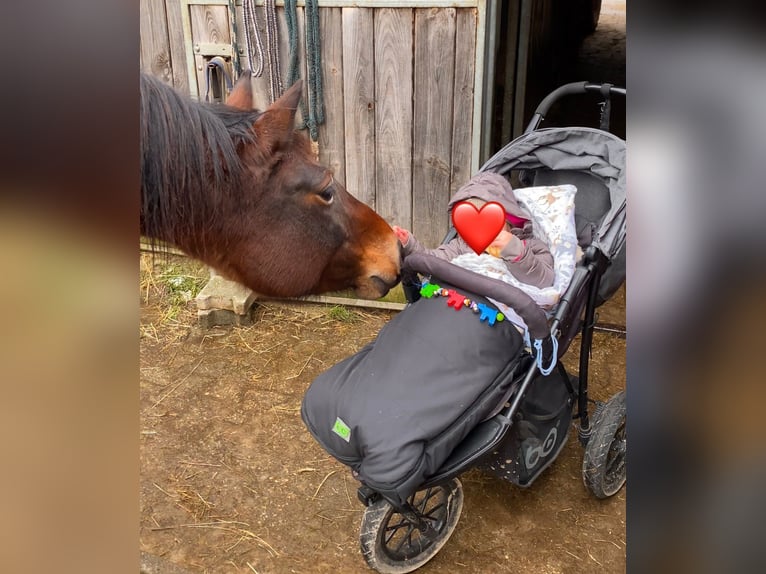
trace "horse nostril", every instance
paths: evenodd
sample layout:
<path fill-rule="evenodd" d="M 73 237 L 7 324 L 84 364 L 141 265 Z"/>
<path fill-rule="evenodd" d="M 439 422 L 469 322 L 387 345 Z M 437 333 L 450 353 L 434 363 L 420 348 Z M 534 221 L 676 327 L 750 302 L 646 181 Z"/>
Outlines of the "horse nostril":
<path fill-rule="evenodd" d="M 398 275 L 394 281 L 387 280 L 376 275 L 370 277 L 370 279 L 375 286 L 382 292 L 389 292 L 390 288 L 397 284 L 399 279 Z"/>
<path fill-rule="evenodd" d="M 378 276 L 372 276 L 371 278 L 372 282 L 376 285 L 376 287 L 382 288 L 386 288 L 386 283 L 383 279 Z"/>

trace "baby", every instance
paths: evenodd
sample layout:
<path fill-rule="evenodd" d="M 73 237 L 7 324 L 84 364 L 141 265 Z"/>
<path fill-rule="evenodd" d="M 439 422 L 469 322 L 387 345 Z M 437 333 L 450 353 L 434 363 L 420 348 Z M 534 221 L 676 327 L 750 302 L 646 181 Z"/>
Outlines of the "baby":
<path fill-rule="evenodd" d="M 520 282 L 540 288 L 552 287 L 554 279 L 554 262 L 552 254 L 544 242 L 532 236 L 532 224 L 527 213 L 517 202 L 508 181 L 501 175 L 489 172 L 477 174 L 459 189 L 449 203 L 450 211 L 458 202 L 467 201 L 479 208 L 487 202 L 498 202 L 504 207 L 506 214 L 506 224 L 486 250 L 490 255 L 503 260 L 509 272 Z M 476 253 L 459 235 L 452 240 L 433 249 L 426 249 L 408 230 L 395 226 L 393 228 L 404 248 L 405 255 L 415 252 L 425 252 L 449 261 L 465 253 Z"/>

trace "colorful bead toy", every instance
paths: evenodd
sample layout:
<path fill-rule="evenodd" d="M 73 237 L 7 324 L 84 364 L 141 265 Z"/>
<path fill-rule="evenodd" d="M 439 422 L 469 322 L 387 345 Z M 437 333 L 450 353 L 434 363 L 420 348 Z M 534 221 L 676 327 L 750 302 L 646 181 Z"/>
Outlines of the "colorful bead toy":
<path fill-rule="evenodd" d="M 503 314 L 482 303 L 478 303 L 478 307 L 481 312 L 479 319 L 482 321 L 486 320 L 490 326 L 494 325 L 496 320 L 501 322 L 504 318 Z"/>
<path fill-rule="evenodd" d="M 465 299 L 463 295 L 453 290 L 448 296 L 447 305 L 454 307 L 456 311 L 458 311 L 463 308 Z"/>
<path fill-rule="evenodd" d="M 430 298 L 438 290 L 442 289 L 436 284 L 424 283 L 421 288 L 420 293 L 423 297 Z"/>
<path fill-rule="evenodd" d="M 447 298 L 447 306 L 452 307 L 458 312 L 465 307 L 469 308 L 474 314 L 479 314 L 479 321 L 485 321 L 491 326 L 505 319 L 504 315 L 486 304 L 475 302 L 455 290 L 450 290 L 435 284 L 424 281 L 421 287 L 420 292 L 421 296 L 428 298 L 443 296 Z"/>

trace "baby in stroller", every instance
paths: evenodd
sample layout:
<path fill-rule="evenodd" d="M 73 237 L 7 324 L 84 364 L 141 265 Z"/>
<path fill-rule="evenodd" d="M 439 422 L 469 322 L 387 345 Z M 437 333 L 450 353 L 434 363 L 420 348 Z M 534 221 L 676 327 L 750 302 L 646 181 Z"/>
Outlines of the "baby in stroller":
<path fill-rule="evenodd" d="M 528 212 L 517 203 L 508 179 L 493 172 L 481 172 L 474 176 L 458 190 L 449 203 L 450 210 L 458 202 L 467 201 L 480 208 L 486 202 L 497 202 L 503 206 L 506 216 L 505 226 L 485 251 L 492 256 L 502 259 L 509 272 L 520 282 L 542 288 L 552 286 L 554 277 L 554 262 L 553 257 L 546 243 L 533 235 L 533 226 Z M 403 246 L 405 256 L 418 252 L 426 252 L 442 259 L 452 260 L 463 254 L 475 252 L 459 235 L 434 249 L 427 250 L 409 231 L 398 226 L 392 226 Z"/>

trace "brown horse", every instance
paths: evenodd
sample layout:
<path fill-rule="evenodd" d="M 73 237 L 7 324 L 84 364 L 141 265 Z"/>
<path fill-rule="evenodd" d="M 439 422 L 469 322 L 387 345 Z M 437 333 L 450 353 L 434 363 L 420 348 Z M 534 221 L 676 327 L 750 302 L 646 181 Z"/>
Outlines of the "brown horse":
<path fill-rule="evenodd" d="M 334 179 L 331 171 L 315 162 L 308 139 L 294 128 L 294 118 L 301 92 L 300 83 L 294 85 L 264 112 L 252 111 L 252 90 L 248 72 L 236 84 L 225 105 L 196 103 L 151 76 L 141 75 L 141 233 L 150 238 L 173 244 L 226 276 L 262 294 L 274 296 L 296 296 L 352 288 L 361 297 L 373 299 L 384 295 L 400 278 L 400 254 L 398 240 L 389 225 L 371 209 L 353 197 Z"/>

